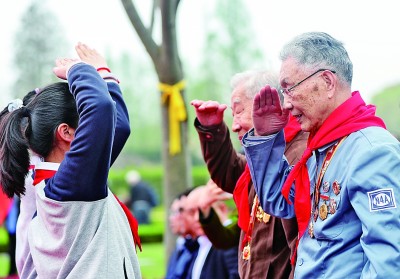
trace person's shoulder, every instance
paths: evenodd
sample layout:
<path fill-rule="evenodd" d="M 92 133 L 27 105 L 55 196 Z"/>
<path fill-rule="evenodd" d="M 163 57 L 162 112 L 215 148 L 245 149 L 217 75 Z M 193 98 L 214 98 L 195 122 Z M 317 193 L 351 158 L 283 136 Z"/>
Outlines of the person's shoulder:
<path fill-rule="evenodd" d="M 361 165 L 369 162 L 378 165 L 380 161 L 382 165 L 388 160 L 392 161 L 400 159 L 400 143 L 390 132 L 383 128 L 377 127 L 368 127 L 352 133 L 345 140 L 339 150 L 343 157 L 357 165 Z"/>
<path fill-rule="evenodd" d="M 365 141 L 365 143 L 370 145 L 372 147 L 370 148 L 385 146 L 385 145 L 389 145 L 400 146 L 400 144 L 398 140 L 387 130 L 383 128 L 379 127 L 370 127 L 362 129 L 356 133 L 356 137 L 353 138 L 356 140 Z"/>

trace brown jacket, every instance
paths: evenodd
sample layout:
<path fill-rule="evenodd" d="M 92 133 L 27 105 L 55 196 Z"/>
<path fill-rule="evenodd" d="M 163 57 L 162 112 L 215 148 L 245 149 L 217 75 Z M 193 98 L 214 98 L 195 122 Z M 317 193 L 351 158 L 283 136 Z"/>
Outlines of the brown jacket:
<path fill-rule="evenodd" d="M 267 223 L 255 217 L 254 227 L 252 231 L 250 247 L 251 255 L 248 260 L 243 260 L 241 248 L 238 252 L 239 264 L 239 274 L 241 278 L 293 278 L 293 273 L 290 261 L 291 251 L 294 247 L 297 236 L 297 224 L 295 218 L 291 219 L 281 219 L 271 216 Z M 237 181 L 243 172 L 245 167 L 246 162 L 245 157 L 235 151 L 231 142 L 228 127 L 223 123 L 217 127 L 209 128 L 202 127 L 196 118 L 195 125 L 198 132 L 204 159 L 207 165 L 211 177 L 216 184 L 224 190 L 228 192 L 233 193 Z M 301 132 L 286 147 L 285 154 L 290 164 L 295 164 L 301 157 L 306 146 L 308 134 Z M 250 181 L 249 190 L 249 209 L 251 210 L 256 192 Z M 243 242 L 244 231 L 241 231 L 239 244 Z"/>

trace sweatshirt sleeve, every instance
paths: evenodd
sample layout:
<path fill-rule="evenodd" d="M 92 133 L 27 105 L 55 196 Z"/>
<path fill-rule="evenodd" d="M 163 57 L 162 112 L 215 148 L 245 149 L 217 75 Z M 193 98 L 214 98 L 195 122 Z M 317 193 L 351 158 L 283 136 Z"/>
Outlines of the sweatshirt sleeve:
<path fill-rule="evenodd" d="M 117 114 L 117 118 L 115 130 L 114 140 L 112 148 L 111 161 L 111 166 L 115 161 L 117 157 L 118 157 L 129 137 L 131 132 L 128 111 L 125 103 L 123 97 L 120 87 L 116 82 L 111 81 L 106 83 L 111 97 L 115 103 Z"/>
<path fill-rule="evenodd" d="M 107 85 L 97 72 L 95 68 L 89 65 L 82 63 L 78 63 L 71 68 L 68 74 L 68 81 L 70 90 L 76 101 L 77 109 L 79 116 L 79 122 L 70 149 L 66 154 L 55 176 L 46 183 L 45 192 L 46 196 L 52 199 L 60 201 L 94 201 L 107 197 L 107 185 L 106 185 L 111 159 L 111 153 L 114 136 L 117 115 L 115 105 L 108 91 Z"/>

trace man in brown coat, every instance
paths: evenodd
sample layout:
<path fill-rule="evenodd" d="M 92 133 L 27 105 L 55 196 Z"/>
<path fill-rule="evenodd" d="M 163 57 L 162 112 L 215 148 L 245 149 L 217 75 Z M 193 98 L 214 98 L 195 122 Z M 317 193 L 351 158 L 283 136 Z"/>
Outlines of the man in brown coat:
<path fill-rule="evenodd" d="M 292 267 L 290 263 L 291 251 L 294 247 L 297 236 L 297 226 L 295 218 L 286 220 L 267 215 L 261 208 L 250 177 L 244 156 L 235 151 L 230 138 L 229 130 L 223 120 L 223 114 L 228 105 L 220 104 L 215 101 L 209 101 L 193 100 L 191 103 L 196 112 L 195 126 L 199 134 L 203 156 L 211 176 L 215 183 L 225 191 L 234 194 L 234 198 L 238 208 L 239 217 L 238 224 L 241 229 L 239 247 L 239 274 L 241 278 L 288 278 L 293 276 Z M 238 134 L 239 141 L 247 131 L 252 128 L 252 114 L 253 97 L 267 84 L 279 88 L 277 75 L 267 72 L 254 72 L 250 71 L 234 75 L 231 81 L 232 90 L 231 101 L 231 106 L 233 118 L 232 131 Z M 301 131 L 295 123 L 291 122 L 285 132 L 287 143 L 285 154 L 291 164 L 295 164 L 300 158 L 306 146 L 307 134 Z"/>

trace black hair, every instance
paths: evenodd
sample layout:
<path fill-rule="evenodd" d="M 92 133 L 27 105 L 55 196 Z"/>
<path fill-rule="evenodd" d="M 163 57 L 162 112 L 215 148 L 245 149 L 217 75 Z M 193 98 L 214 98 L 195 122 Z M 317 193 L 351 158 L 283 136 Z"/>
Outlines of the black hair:
<path fill-rule="evenodd" d="M 66 82 L 57 82 L 42 89 L 40 93 L 35 95 L 26 105 L 3 116 L 0 123 L 0 183 L 4 192 L 7 196 L 11 197 L 15 194 L 19 196 L 25 193 L 25 178 L 28 173 L 29 164 L 30 162 L 29 149 L 42 157 L 47 157 L 50 153 L 54 146 L 55 134 L 57 129 L 60 124 L 65 123 L 73 128 L 77 128 L 79 117 L 76 107 L 75 101 Z"/>
<path fill-rule="evenodd" d="M 36 90 L 33 90 L 29 92 L 24 96 L 22 102 L 23 100 L 23 105 L 25 106 L 39 93 L 38 89 L 34 89 Z"/>
<path fill-rule="evenodd" d="M 23 106 L 25 106 L 33 99 L 36 94 L 36 90 L 31 90 L 33 91 L 28 92 L 24 97 L 22 101 Z M 9 113 L 9 109 L 8 104 L 0 113 L 0 121 L 2 117 L 8 113 Z"/>
<path fill-rule="evenodd" d="M 186 197 L 197 187 L 192 187 L 190 188 L 189 188 L 179 193 L 176 197 L 177 200 L 178 198 L 178 200 L 182 198 L 182 197 Z"/>

